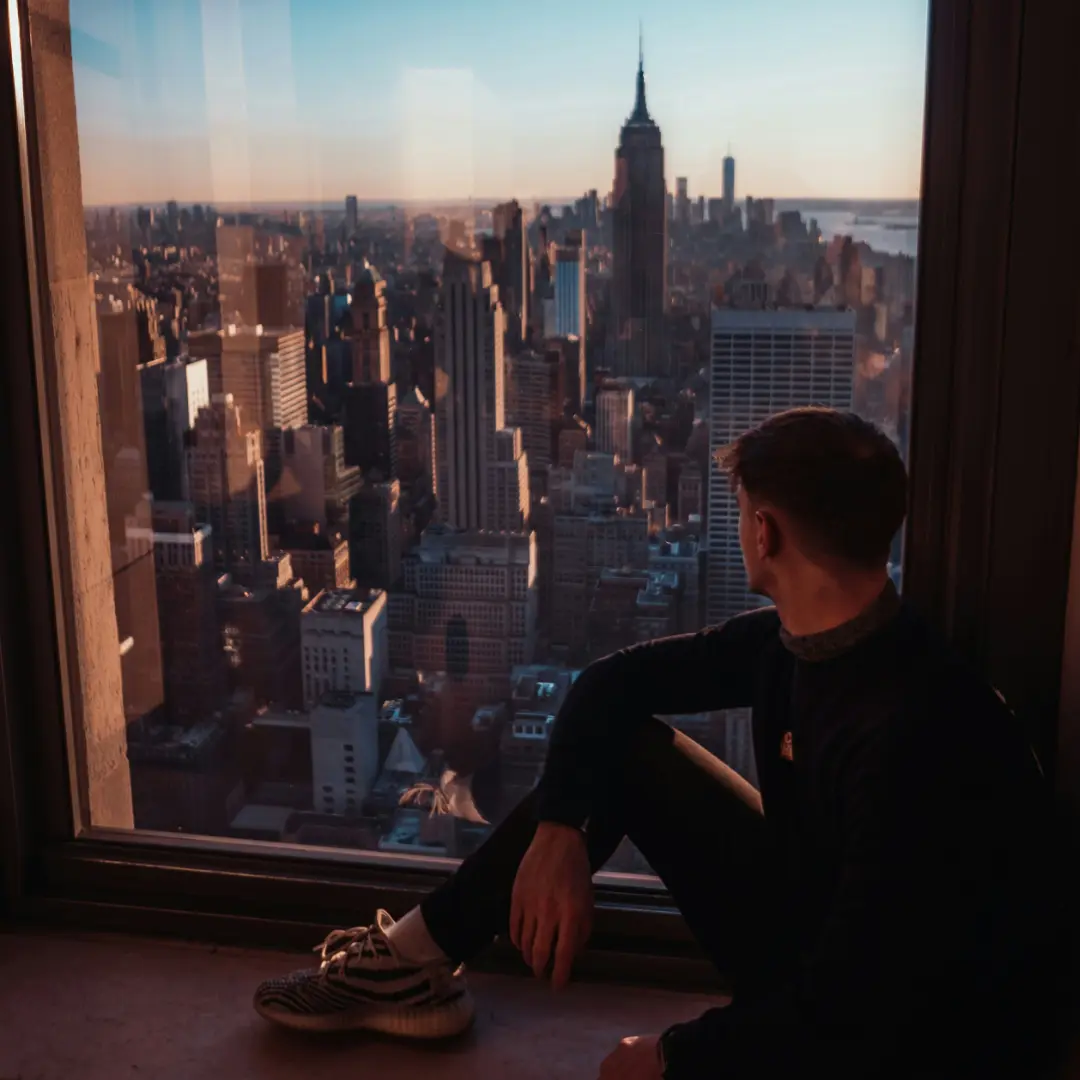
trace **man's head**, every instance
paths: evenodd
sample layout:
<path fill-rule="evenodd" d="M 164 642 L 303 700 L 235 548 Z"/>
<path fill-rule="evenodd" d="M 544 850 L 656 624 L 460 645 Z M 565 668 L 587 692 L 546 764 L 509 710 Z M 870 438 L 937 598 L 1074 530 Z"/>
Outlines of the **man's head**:
<path fill-rule="evenodd" d="M 717 453 L 717 461 L 728 473 L 740 505 L 740 540 L 751 591 L 776 598 L 776 593 L 807 577 L 824 575 L 841 580 L 854 576 L 881 574 L 886 566 L 891 543 L 904 518 L 907 493 L 906 471 L 894 443 L 874 425 L 849 412 L 807 406 L 776 414 Z"/>

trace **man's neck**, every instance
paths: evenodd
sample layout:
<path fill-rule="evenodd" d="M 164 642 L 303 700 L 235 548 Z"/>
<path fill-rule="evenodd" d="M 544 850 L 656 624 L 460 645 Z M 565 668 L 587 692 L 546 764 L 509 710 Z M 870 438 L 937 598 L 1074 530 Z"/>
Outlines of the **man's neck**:
<path fill-rule="evenodd" d="M 790 595 L 777 595 L 774 600 L 781 623 L 788 634 L 801 637 L 831 630 L 856 618 L 864 612 L 880 597 L 888 582 L 887 572 L 883 568 L 880 573 L 855 575 L 843 581 L 832 578 L 820 580 L 807 588 L 792 590 Z"/>

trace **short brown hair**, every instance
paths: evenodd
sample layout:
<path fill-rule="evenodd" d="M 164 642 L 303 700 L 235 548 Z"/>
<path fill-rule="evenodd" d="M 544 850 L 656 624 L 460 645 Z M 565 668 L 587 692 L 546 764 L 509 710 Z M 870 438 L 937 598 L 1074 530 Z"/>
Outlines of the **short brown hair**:
<path fill-rule="evenodd" d="M 878 566 L 887 559 L 893 539 L 906 514 L 907 474 L 896 446 L 878 427 L 850 412 L 818 407 L 803 407 L 776 414 L 717 452 L 716 461 L 729 474 L 733 489 L 741 485 L 752 500 L 771 503 L 791 516 L 810 550 L 862 566 Z"/>

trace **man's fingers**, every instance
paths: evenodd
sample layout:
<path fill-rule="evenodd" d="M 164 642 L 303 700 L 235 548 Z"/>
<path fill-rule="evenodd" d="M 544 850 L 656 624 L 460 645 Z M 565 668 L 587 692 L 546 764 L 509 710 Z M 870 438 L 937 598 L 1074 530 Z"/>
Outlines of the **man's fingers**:
<path fill-rule="evenodd" d="M 521 933 L 523 914 L 523 908 L 518 887 L 515 883 L 512 893 L 508 932 L 514 947 L 521 950 Z"/>
<path fill-rule="evenodd" d="M 531 957 L 533 949 L 533 944 L 537 928 L 537 921 L 532 911 L 527 908 L 523 913 L 520 945 L 519 949 L 526 964 L 531 966 Z"/>
<path fill-rule="evenodd" d="M 577 952 L 577 941 L 578 935 L 572 927 L 560 926 L 560 930 L 556 944 L 552 981 L 553 988 L 557 990 L 562 989 L 569 981 L 573 962 Z"/>
<path fill-rule="evenodd" d="M 535 936 L 533 940 L 531 954 L 529 962 L 534 974 L 538 979 L 543 977 L 551 951 L 557 922 L 550 911 L 545 911 L 538 923 Z"/>

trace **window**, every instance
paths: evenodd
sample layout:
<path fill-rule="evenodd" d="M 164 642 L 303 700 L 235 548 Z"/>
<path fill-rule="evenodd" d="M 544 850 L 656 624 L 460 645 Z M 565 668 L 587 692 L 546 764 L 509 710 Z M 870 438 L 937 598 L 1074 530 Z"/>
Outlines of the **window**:
<path fill-rule="evenodd" d="M 76 832 L 142 831 L 148 844 L 231 836 L 244 808 L 290 804 L 280 839 L 377 858 L 379 836 L 402 819 L 384 765 L 396 742 L 378 712 L 388 699 L 419 703 L 402 733 L 436 780 L 439 747 L 425 703 L 447 709 L 448 730 L 468 730 L 477 708 L 502 706 L 501 731 L 543 742 L 549 728 L 515 718 L 540 703 L 513 697 L 510 683 L 527 668 L 546 686 L 542 710 L 554 713 L 582 665 L 639 637 L 696 627 L 748 605 L 729 493 L 710 465 L 710 449 L 775 409 L 807 401 L 853 406 L 885 427 L 913 464 L 912 527 L 895 549 L 894 572 L 956 639 L 1004 664 L 1016 651 L 987 596 L 1025 564 L 1021 544 L 996 554 L 1024 505 L 1009 476 L 1062 487 L 1040 505 L 1068 505 L 1071 479 L 1044 461 L 1064 462 L 1073 382 L 1065 364 L 1041 383 L 1063 389 L 1038 401 L 991 310 L 1038 334 L 1037 364 L 1051 364 L 1054 324 L 1008 291 L 1018 237 L 1036 235 L 1018 155 L 1052 151 L 1006 140 L 1020 126 L 1018 96 L 1020 33 L 992 50 L 983 39 L 1020 24 L 928 20 L 926 0 L 873 0 L 823 17 L 787 13 L 789 34 L 763 9 L 738 27 L 717 24 L 715 39 L 755 63 L 723 64 L 709 48 L 674 53 L 676 36 L 645 31 L 646 107 L 663 151 L 663 183 L 636 192 L 629 212 L 613 193 L 614 154 L 635 101 L 636 26 L 602 25 L 560 89 L 504 77 L 516 45 L 417 68 L 436 25 L 395 7 L 385 76 L 373 77 L 363 101 L 325 111 L 324 72 L 352 66 L 363 13 L 305 4 L 305 32 L 242 4 L 159 5 L 143 0 L 71 0 L 71 50 L 30 28 L 38 0 L 28 0 L 26 82 L 38 104 L 24 192 L 39 280 L 20 303 L 42 315 L 40 343 L 6 350 L 28 362 L 10 396 L 23 463 L 39 420 L 49 448 L 47 481 L 26 467 L 18 543 L 38 561 L 24 588 L 40 590 L 22 610 L 60 610 L 57 627 L 35 627 L 31 641 L 73 687 L 45 698 L 72 728 Z M 528 365 L 502 372 L 507 431 L 489 433 L 490 458 L 477 460 L 471 430 L 439 413 L 434 373 L 465 370 L 440 341 L 438 320 L 463 318 L 465 290 L 443 263 L 446 246 L 487 258 L 506 322 L 504 353 L 552 365 L 572 406 L 556 427 L 541 422 L 551 381 L 527 381 Z M 754 776 L 745 715 L 672 718 L 741 771 Z M 364 828 L 332 822 L 331 746 L 363 764 Z M 303 554 L 341 535 L 357 587 L 337 606 Z M 663 237 L 646 273 L 626 258 L 627 213 L 645 215 Z M 550 265 L 580 245 L 586 304 L 562 304 Z M 1039 247 L 1043 286 L 1064 311 L 1070 268 Z M 536 782 L 535 760 L 488 808 L 491 819 Z M 485 736 L 483 769 L 518 740 Z M 1013 576 L 1044 604 L 1065 590 Z M 820 56 L 843 56 L 842 77 L 820 79 Z M 704 27 L 693 0 L 663 16 Z M 923 147 L 923 84 L 938 122 Z M 285 759 L 304 773 L 283 784 L 268 765 Z M 4 664 L 48 695 L 37 667 Z M 1021 690 L 1049 681 L 1041 667 L 1014 677 Z M 492 29 L 461 7 L 466 38 Z M 90 402 L 98 415 L 91 440 L 76 404 Z M 621 851 L 612 869 L 640 872 L 634 852 Z M 453 534 L 432 521 L 436 488 L 442 517 L 465 530 Z M 813 123 L 791 129 L 792 94 Z M 936 257 L 915 268 L 922 229 Z M 522 530 L 521 504 L 549 505 Z M 927 84 L 927 25 L 939 50 Z M 184 770 L 184 784 L 160 782 L 155 770 Z M 515 12 L 498 33 L 520 41 Z M 351 690 L 332 674 L 340 652 Z M 508 139 L 529 115 L 529 140 Z M 919 201 L 924 148 L 928 201 Z M 565 109 L 562 94 L 596 108 Z M 493 292 L 475 310 L 493 317 Z"/>

